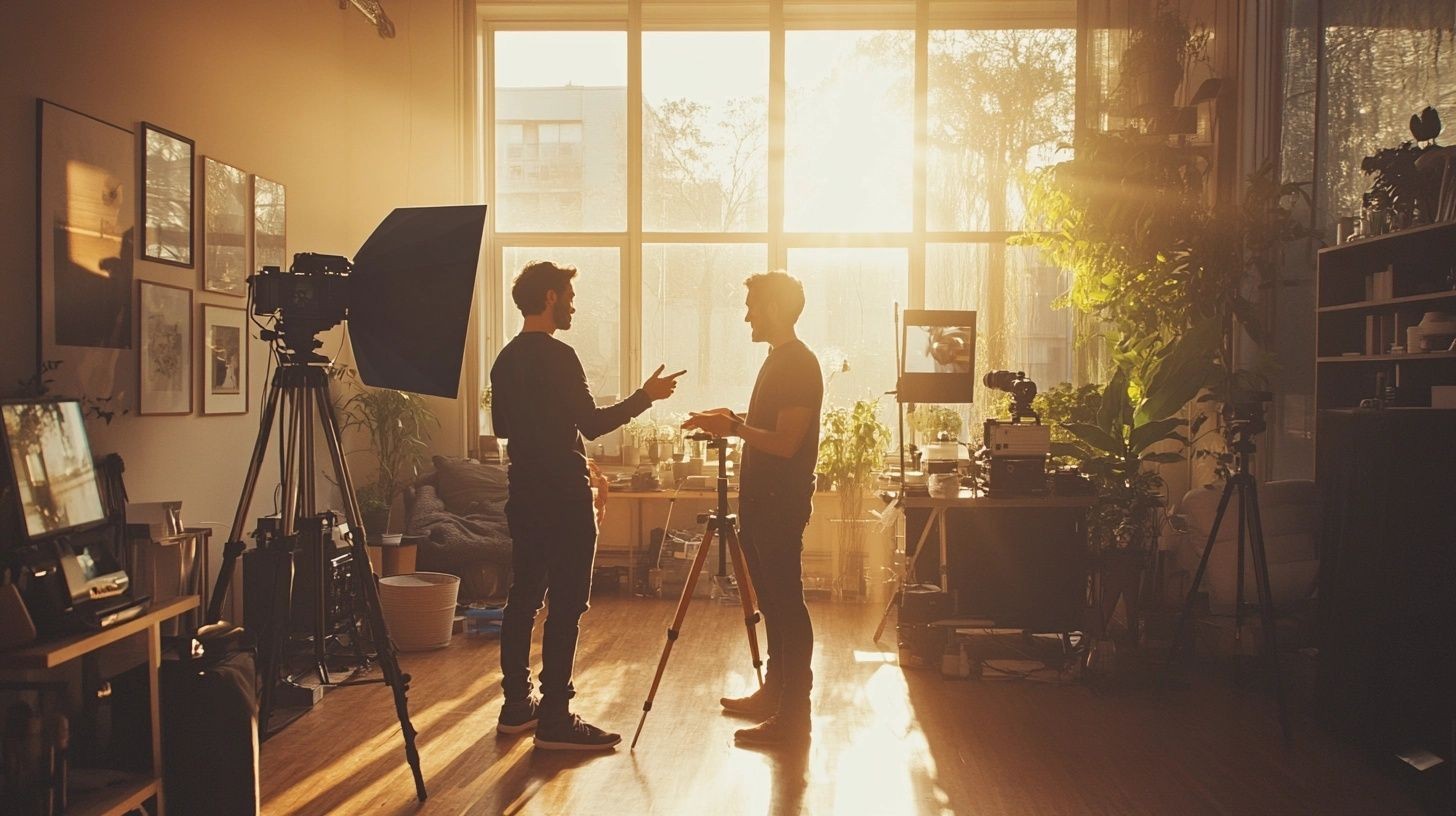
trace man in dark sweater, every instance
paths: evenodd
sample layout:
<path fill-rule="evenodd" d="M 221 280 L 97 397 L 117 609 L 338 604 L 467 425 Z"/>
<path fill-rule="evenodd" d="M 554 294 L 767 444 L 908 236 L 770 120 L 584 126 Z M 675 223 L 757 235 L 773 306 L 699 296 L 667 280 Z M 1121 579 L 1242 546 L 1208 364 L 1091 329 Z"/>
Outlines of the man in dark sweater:
<path fill-rule="evenodd" d="M 761 719 L 761 725 L 736 731 L 736 740 L 747 745 L 803 744 L 809 736 L 813 630 L 803 595 L 801 561 L 803 533 L 811 513 L 823 392 L 822 376 L 817 358 L 796 336 L 795 325 L 804 305 L 803 284 L 783 271 L 756 274 L 747 280 L 746 321 L 751 325 L 753 341 L 769 343 L 770 350 L 754 385 L 746 419 L 725 408 L 693 413 L 685 426 L 720 436 L 737 435 L 743 443 L 739 490 L 740 539 L 766 627 L 769 659 L 764 687 L 746 698 L 722 698 L 723 709 Z"/>
<path fill-rule="evenodd" d="M 512 578 L 500 636 L 504 699 L 497 731 L 509 735 L 536 728 L 535 744 L 537 748 L 589 750 L 612 748 L 621 738 L 589 724 L 570 712 L 573 662 L 581 615 L 587 610 L 597 530 L 589 472 L 581 436 L 596 438 L 622 425 L 674 391 L 679 372 L 663 377 L 661 365 L 639 390 L 615 406 L 596 408 L 580 361 L 570 346 L 552 337 L 555 331 L 571 328 L 576 268 L 533 261 L 515 278 L 511 295 L 524 317 L 523 330 L 504 347 L 491 369 L 493 427 L 509 444 L 509 490 L 506 511 L 513 542 Z M 529 649 L 535 619 L 549 590 L 550 608 L 544 632 L 539 704 L 531 695 Z"/>

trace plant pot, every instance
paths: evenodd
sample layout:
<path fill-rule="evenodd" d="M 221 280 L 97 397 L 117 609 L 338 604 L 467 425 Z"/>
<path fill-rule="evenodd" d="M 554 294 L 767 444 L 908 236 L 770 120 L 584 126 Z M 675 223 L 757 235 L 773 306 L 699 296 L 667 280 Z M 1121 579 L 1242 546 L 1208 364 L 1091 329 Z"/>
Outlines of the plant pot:
<path fill-rule="evenodd" d="M 1131 76 L 1132 91 L 1131 100 L 1134 111 L 1152 110 L 1157 111 L 1167 110 L 1173 107 L 1174 96 L 1183 79 L 1183 69 L 1177 62 L 1169 62 L 1158 66 L 1152 66 Z"/>
<path fill-rule="evenodd" d="M 388 531 L 391 517 L 390 509 L 386 507 L 381 509 L 371 509 L 362 511 L 362 516 L 361 520 L 364 526 L 366 539 L 370 541 L 378 541 L 381 536 Z"/>
<path fill-rule="evenodd" d="M 832 488 L 832 482 L 827 474 L 815 473 L 816 483 L 816 492 L 829 492 Z"/>

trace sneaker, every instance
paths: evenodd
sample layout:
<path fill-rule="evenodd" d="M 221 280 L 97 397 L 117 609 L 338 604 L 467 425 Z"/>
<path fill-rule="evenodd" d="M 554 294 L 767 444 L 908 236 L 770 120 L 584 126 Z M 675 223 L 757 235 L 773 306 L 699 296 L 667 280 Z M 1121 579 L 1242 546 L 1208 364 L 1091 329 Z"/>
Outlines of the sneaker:
<path fill-rule="evenodd" d="M 508 701 L 502 706 L 498 720 L 497 733 L 504 735 L 513 735 L 536 728 L 539 720 L 539 701 L 533 697 L 522 701 Z"/>
<path fill-rule="evenodd" d="M 810 738 L 811 728 L 810 718 L 806 714 L 794 715 L 778 713 L 756 726 L 735 731 L 735 740 L 744 745 L 767 746 L 790 746 L 807 744 Z"/>
<path fill-rule="evenodd" d="M 621 741 L 620 735 L 608 732 L 587 723 L 577 715 L 573 714 L 563 719 L 553 719 L 542 721 L 536 732 L 534 742 L 535 748 L 551 750 L 609 750 Z"/>
<path fill-rule="evenodd" d="M 738 715 L 750 716 L 761 721 L 768 718 L 778 710 L 779 695 L 766 687 L 761 687 L 752 694 L 744 697 L 737 698 L 721 697 L 720 704 L 725 712 Z"/>

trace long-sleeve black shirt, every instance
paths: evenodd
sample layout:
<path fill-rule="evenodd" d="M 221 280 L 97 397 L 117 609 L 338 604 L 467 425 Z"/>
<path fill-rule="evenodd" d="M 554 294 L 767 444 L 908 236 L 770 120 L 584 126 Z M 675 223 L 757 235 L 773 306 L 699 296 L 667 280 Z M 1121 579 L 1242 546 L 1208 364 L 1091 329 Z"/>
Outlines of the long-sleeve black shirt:
<path fill-rule="evenodd" d="M 651 406 L 651 399 L 640 389 L 623 401 L 608 407 L 597 408 L 577 355 L 569 345 L 543 332 L 521 332 L 504 347 L 490 370 L 492 421 L 496 435 L 508 439 L 509 483 L 511 493 L 589 489 L 588 470 L 582 436 L 593 439 L 616 429 Z"/>

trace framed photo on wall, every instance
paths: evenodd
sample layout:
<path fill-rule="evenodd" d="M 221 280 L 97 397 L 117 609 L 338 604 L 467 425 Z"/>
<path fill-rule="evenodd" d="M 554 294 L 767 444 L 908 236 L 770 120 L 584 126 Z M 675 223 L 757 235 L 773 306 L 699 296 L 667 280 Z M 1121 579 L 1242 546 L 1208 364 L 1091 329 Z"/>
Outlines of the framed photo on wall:
<path fill-rule="evenodd" d="M 252 218 L 248 174 L 237 168 L 206 156 L 203 161 L 204 199 L 204 250 L 202 284 L 204 290 L 242 297 L 246 295 L 246 279 L 250 271 L 248 239 L 249 225 Z"/>
<path fill-rule="evenodd" d="M 277 266 L 280 270 L 287 271 L 285 189 L 283 184 L 253 175 L 254 238 L 254 265 L 258 269 L 268 266 Z"/>
<path fill-rule="evenodd" d="M 139 364 L 138 413 L 142 415 L 187 415 L 192 413 L 192 290 L 143 280 L 139 282 Z"/>
<path fill-rule="evenodd" d="M 135 144 L 131 131 L 45 100 L 37 100 L 37 259 L 37 371 L 58 360 L 60 364 L 47 372 L 54 394 L 88 399 L 110 411 L 126 411 L 132 406 L 136 359 L 132 353 L 136 201 Z"/>
<path fill-rule="evenodd" d="M 193 264 L 194 183 L 195 147 L 192 140 L 146 122 L 141 122 L 142 185 L 141 212 L 144 239 L 141 248 L 141 257 L 146 260 L 190 268 Z"/>
<path fill-rule="evenodd" d="M 202 342 L 200 359 L 202 376 L 202 414 L 207 415 L 248 413 L 248 342 L 246 314 L 244 309 L 208 304 L 202 306 Z"/>

